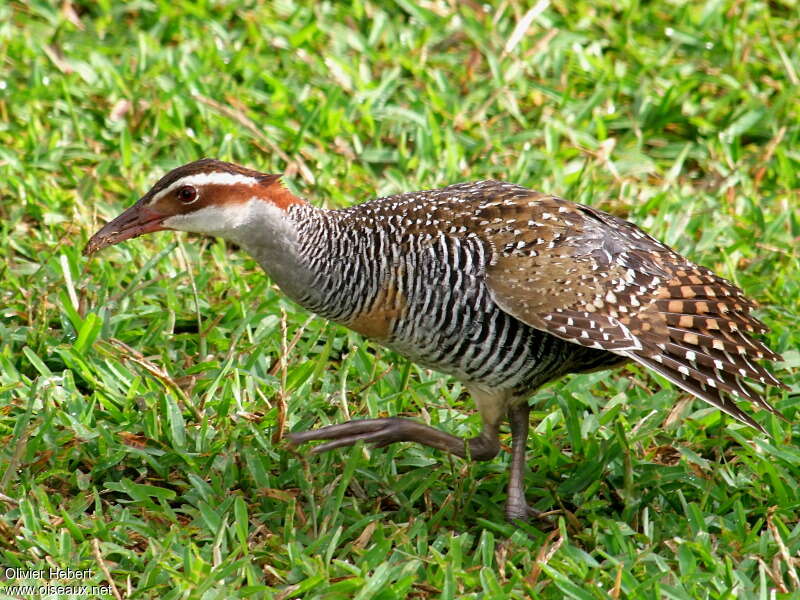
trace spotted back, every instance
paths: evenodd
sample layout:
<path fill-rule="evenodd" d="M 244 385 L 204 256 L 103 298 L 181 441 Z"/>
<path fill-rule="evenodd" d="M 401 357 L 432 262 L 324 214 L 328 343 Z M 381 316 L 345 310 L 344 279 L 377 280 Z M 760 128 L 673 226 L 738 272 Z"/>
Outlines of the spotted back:
<path fill-rule="evenodd" d="M 488 270 L 487 281 L 499 306 L 522 321 L 571 342 L 624 355 L 661 374 L 684 389 L 704 399 L 751 426 L 759 426 L 720 392 L 730 392 L 756 402 L 777 415 L 773 407 L 741 380 L 748 377 L 764 384 L 786 387 L 754 360 L 781 358 L 751 335 L 768 331 L 750 312 L 756 306 L 735 285 L 681 256 L 630 223 L 596 209 L 533 193 L 530 198 L 494 208 L 501 216 L 493 218 L 488 233 L 495 246 L 495 259 Z"/>

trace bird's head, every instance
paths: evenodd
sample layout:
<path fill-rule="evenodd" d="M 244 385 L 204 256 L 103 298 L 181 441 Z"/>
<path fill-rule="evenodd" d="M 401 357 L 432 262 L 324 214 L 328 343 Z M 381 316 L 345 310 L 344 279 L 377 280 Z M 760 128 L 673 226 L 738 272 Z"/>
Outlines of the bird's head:
<path fill-rule="evenodd" d="M 203 159 L 176 168 L 164 176 L 137 202 L 94 234 L 84 249 L 84 254 L 90 255 L 108 246 L 151 232 L 163 230 L 176 230 L 235 238 L 236 230 L 247 224 L 259 208 L 278 213 L 286 211 L 292 204 L 304 203 L 281 184 L 279 175 L 262 173 L 233 164 L 212 159 Z"/>

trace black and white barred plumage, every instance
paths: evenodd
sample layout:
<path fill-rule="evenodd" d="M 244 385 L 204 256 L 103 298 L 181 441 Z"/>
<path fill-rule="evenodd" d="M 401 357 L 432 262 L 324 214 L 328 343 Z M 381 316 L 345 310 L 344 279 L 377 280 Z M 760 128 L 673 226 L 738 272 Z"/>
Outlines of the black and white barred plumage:
<path fill-rule="evenodd" d="M 96 233 L 87 245 L 86 253 L 153 231 L 175 229 L 220 236 L 240 245 L 255 258 L 285 293 L 308 309 L 348 327 L 424 365 L 452 375 L 464 383 L 482 416 L 481 434 L 466 440 L 411 420 L 393 417 L 359 420 L 288 435 L 291 442 L 325 441 L 315 451 L 329 450 L 364 441 L 380 446 L 399 441 L 412 441 L 475 460 L 489 460 L 500 451 L 499 426 L 506 418 L 511 422 L 512 448 L 506 514 L 512 520 L 537 513 L 526 504 L 523 481 L 529 409 L 526 401 L 540 385 L 567 373 L 588 371 L 635 361 L 754 428 L 765 429 L 735 404 L 730 395 L 746 398 L 779 416 L 770 403 L 746 382 L 787 388 L 756 361 L 781 358 L 754 337 L 767 329 L 752 313 L 755 306 L 736 286 L 674 252 L 630 223 L 606 213 L 509 183 L 484 181 L 378 199 L 346 209 L 330 211 L 313 207 L 284 188 L 277 176 L 206 158 L 171 171 L 134 205 Z"/>
<path fill-rule="evenodd" d="M 587 371 L 633 359 L 754 427 L 756 423 L 720 392 L 733 393 L 773 409 L 741 379 L 750 377 L 763 384 L 782 385 L 753 359 L 778 357 L 748 334 L 765 332 L 763 325 L 749 313 L 753 306 L 734 285 L 692 263 L 627 222 L 597 210 L 535 193 L 521 186 L 493 181 L 485 181 L 374 200 L 348 209 L 325 211 L 298 204 L 288 211 L 300 231 L 300 253 L 315 274 L 314 284 L 323 295 L 305 301 L 308 308 L 330 319 L 345 324 L 424 365 L 482 385 L 514 389 L 521 398 L 549 380 L 570 372 Z M 359 321 L 380 314 L 383 329 Z"/>

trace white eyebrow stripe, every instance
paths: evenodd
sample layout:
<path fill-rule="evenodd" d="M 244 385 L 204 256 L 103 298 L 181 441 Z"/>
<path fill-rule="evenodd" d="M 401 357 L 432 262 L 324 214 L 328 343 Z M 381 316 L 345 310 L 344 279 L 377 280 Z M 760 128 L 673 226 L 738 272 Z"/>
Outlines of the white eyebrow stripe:
<path fill-rule="evenodd" d="M 233 173 L 217 171 L 216 172 L 202 173 L 184 176 L 157 193 L 148 204 L 153 204 L 177 188 L 185 186 L 192 186 L 196 187 L 206 185 L 230 185 L 239 184 L 251 186 L 258 185 L 258 179 L 238 173 Z"/>

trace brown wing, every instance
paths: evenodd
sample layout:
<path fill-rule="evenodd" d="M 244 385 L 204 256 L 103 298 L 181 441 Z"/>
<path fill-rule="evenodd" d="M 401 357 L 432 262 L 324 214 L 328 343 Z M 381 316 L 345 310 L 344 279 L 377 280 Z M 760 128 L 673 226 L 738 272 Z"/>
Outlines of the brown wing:
<path fill-rule="evenodd" d="M 777 360 L 781 357 L 750 335 L 767 332 L 767 328 L 749 312 L 756 306 L 736 286 L 703 267 L 695 265 L 628 222 L 592 208 L 536 193 L 482 210 L 482 218 L 493 247 L 493 259 L 487 270 L 487 283 L 497 305 L 523 322 L 571 342 L 627 356 L 745 423 L 764 430 L 722 393 L 728 392 L 742 396 L 779 415 L 773 407 L 743 382 L 743 378 L 787 388 L 754 360 L 760 359 Z"/>

